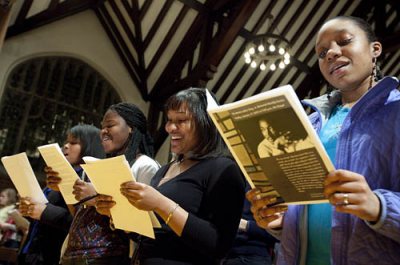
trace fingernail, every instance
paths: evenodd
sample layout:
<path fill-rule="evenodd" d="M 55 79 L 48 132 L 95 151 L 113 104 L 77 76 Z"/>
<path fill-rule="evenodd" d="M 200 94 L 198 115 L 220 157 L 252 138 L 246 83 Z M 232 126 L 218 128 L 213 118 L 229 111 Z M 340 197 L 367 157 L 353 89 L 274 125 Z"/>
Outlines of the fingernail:
<path fill-rule="evenodd" d="M 282 206 L 280 207 L 281 211 L 287 211 L 288 210 L 288 206 Z"/>

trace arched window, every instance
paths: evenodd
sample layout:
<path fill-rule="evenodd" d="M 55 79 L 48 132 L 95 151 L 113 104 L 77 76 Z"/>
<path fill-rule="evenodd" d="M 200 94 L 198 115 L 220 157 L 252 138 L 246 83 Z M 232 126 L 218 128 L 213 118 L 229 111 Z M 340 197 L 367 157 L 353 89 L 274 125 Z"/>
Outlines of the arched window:
<path fill-rule="evenodd" d="M 37 147 L 44 144 L 57 142 L 61 145 L 65 139 L 67 131 L 73 126 L 79 123 L 85 123 L 99 126 L 102 116 L 109 105 L 119 102 L 120 98 L 113 87 L 99 73 L 86 63 L 78 59 L 67 57 L 41 57 L 28 60 L 16 66 L 8 77 L 0 105 L 0 156 L 15 154 L 21 152 L 26 152 L 35 171 L 39 173 L 42 171 L 43 162 L 39 158 Z"/>

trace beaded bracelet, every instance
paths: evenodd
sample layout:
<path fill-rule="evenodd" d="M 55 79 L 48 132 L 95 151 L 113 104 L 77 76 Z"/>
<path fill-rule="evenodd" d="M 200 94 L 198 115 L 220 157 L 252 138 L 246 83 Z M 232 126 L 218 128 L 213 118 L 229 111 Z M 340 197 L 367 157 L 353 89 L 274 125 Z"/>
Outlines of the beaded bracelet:
<path fill-rule="evenodd" d="M 169 222 L 175 211 L 179 206 L 179 205 L 177 202 L 173 209 L 169 212 L 168 216 L 165 222 L 165 223 L 167 226 Z"/>

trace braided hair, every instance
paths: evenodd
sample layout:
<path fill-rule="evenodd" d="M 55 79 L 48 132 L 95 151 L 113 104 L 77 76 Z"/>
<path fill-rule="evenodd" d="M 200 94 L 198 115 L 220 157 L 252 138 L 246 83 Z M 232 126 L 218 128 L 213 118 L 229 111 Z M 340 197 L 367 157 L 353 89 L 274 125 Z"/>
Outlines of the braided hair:
<path fill-rule="evenodd" d="M 147 121 L 145 116 L 141 110 L 134 104 L 124 102 L 116 104 L 110 106 L 107 111 L 113 111 L 123 118 L 129 127 L 131 127 L 133 132 L 130 134 L 125 144 L 126 148 L 125 154 L 126 158 L 131 166 L 132 166 L 136 159 L 136 155 L 139 153 L 146 155 L 152 158 L 154 157 L 154 148 L 153 146 L 154 142 L 147 129 Z M 111 154 L 108 156 L 113 156 L 116 154 Z"/>

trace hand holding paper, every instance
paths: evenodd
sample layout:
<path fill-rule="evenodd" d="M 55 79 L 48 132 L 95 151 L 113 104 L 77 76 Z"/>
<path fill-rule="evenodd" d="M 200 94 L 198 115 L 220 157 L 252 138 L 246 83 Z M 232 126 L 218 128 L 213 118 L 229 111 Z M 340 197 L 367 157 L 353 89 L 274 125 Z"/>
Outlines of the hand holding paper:
<path fill-rule="evenodd" d="M 46 163 L 50 167 L 55 171 L 58 172 L 58 176 L 62 179 L 61 183 L 58 185 L 62 195 L 64 199 L 67 204 L 73 204 L 77 202 L 73 193 L 73 186 L 75 182 L 78 178 L 78 176 L 76 172 L 71 165 L 67 160 L 62 152 L 62 151 L 58 144 L 48 144 L 50 145 L 39 146 L 38 149 Z"/>
<path fill-rule="evenodd" d="M 112 200 L 116 202 L 115 206 L 111 208 L 111 214 L 115 227 L 121 229 L 138 233 L 149 237 L 154 238 L 154 234 L 152 222 L 149 212 L 140 210 L 131 205 L 125 197 L 120 193 L 120 185 L 125 182 L 134 180 L 128 163 L 123 155 L 116 157 L 94 161 L 91 161 L 85 157 L 83 159 L 87 164 L 81 165 L 91 181 L 97 192 L 97 193 L 112 196 Z"/>
<path fill-rule="evenodd" d="M 332 171 L 334 168 L 316 132 L 313 128 L 294 90 L 290 85 L 282 86 L 233 103 L 217 106 L 211 95 L 207 94 L 208 106 L 207 110 L 213 121 L 252 188 L 259 187 L 263 196 L 272 196 L 277 197 L 276 203 L 281 202 L 298 204 L 319 203 L 326 203 L 327 201 L 323 193 L 324 189 L 323 181 L 328 172 Z"/>
<path fill-rule="evenodd" d="M 26 154 L 25 152 L 11 156 L 7 156 L 0 158 L 6 170 L 18 192 L 21 197 L 29 197 L 40 203 L 46 203 L 48 202 L 35 176 Z"/>

